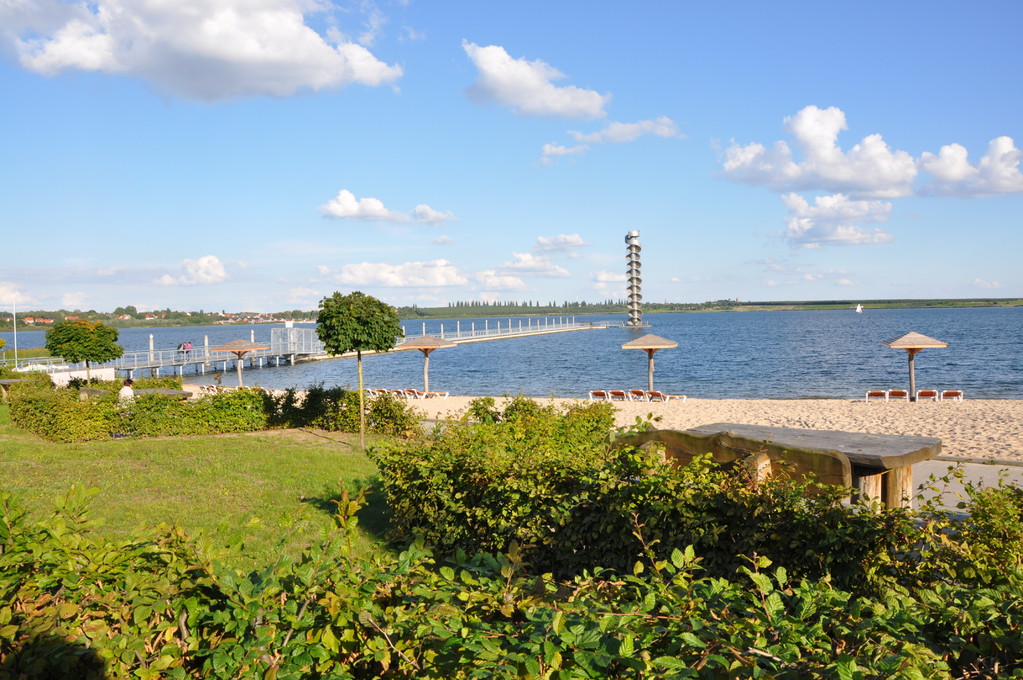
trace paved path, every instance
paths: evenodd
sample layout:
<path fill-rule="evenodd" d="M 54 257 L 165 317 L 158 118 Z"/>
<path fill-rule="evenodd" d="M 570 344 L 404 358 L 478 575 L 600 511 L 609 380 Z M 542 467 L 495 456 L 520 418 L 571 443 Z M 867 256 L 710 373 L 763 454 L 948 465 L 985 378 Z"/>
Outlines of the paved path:
<path fill-rule="evenodd" d="M 1023 487 L 1023 465 L 1012 463 L 984 463 L 962 462 L 957 459 L 947 458 L 919 462 L 913 465 L 913 480 L 914 490 L 926 483 L 932 475 L 937 480 L 935 484 L 941 491 L 940 505 L 954 510 L 963 492 L 963 485 L 949 473 L 949 467 L 963 465 L 963 481 L 977 486 L 992 487 L 997 486 L 1003 474 L 1007 484 Z M 924 498 L 930 499 L 938 495 L 938 491 L 928 489 L 923 492 Z M 950 482 L 946 485 L 940 478 L 950 476 Z"/>

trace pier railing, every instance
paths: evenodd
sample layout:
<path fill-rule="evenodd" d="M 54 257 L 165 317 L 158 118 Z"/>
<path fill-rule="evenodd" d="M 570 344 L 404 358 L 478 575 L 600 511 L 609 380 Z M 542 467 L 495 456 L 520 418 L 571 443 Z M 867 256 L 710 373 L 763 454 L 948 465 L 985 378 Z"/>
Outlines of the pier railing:
<path fill-rule="evenodd" d="M 467 323 L 441 324 L 437 332 L 426 333 L 426 324 L 422 324 L 422 334 L 411 324 L 402 325 L 405 336 L 394 348 L 399 351 L 404 343 L 429 334 L 450 341 L 456 344 L 609 327 L 605 322 L 589 322 L 577 323 L 574 318 L 549 317 L 538 318 L 471 321 Z M 182 374 L 185 366 L 193 366 L 196 373 L 205 373 L 206 369 L 223 363 L 225 368 L 239 359 L 229 352 L 214 352 L 205 344 L 188 350 L 170 349 L 154 349 L 125 352 L 119 359 L 92 366 L 112 368 L 130 375 L 146 369 L 157 372 L 164 367 L 174 367 Z M 254 366 L 274 361 L 278 364 L 327 357 L 324 345 L 319 339 L 314 328 L 271 328 L 271 337 L 268 349 L 248 351 L 243 358 Z M 40 363 L 40 370 L 84 368 L 84 364 L 67 364 L 57 357 L 19 361 L 19 367 L 29 363 Z"/>

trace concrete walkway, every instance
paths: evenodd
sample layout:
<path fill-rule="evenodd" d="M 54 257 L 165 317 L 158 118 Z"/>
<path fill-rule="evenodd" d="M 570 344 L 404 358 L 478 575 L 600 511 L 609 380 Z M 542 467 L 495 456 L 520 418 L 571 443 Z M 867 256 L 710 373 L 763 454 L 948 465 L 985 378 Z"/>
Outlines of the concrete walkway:
<path fill-rule="evenodd" d="M 916 492 L 921 485 L 928 484 L 929 477 L 934 476 L 936 481 L 930 483 L 938 490 L 927 488 L 921 494 L 926 500 L 940 495 L 939 503 L 944 508 L 954 510 L 963 495 L 964 485 L 949 471 L 949 467 L 956 468 L 961 466 L 963 473 L 963 482 L 979 487 L 996 487 L 1003 478 L 1005 484 L 1023 487 L 1023 464 L 1001 461 L 994 461 L 989 463 L 969 462 L 952 458 L 941 458 L 917 463 L 913 465 L 913 487 Z M 947 485 L 942 479 L 947 476 L 950 480 Z"/>

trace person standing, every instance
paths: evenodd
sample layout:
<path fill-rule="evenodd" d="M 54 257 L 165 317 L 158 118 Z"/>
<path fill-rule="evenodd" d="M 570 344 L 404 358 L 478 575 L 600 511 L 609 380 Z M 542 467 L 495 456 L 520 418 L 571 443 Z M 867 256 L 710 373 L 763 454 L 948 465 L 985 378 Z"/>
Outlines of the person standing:
<path fill-rule="evenodd" d="M 119 401 L 126 402 L 133 401 L 135 395 L 133 387 L 132 388 L 133 382 L 129 377 L 129 379 L 125 379 L 123 385 L 119 391 L 118 395 Z"/>

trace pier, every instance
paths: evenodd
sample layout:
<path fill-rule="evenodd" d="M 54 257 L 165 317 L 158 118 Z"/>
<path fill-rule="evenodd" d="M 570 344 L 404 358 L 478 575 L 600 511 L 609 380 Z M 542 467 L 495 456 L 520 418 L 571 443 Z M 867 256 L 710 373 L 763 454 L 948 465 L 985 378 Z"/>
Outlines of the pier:
<path fill-rule="evenodd" d="M 267 349 L 249 351 L 241 359 L 228 352 L 212 352 L 206 340 L 203 345 L 184 350 L 174 349 L 153 349 L 126 352 L 118 359 L 100 364 L 92 364 L 92 368 L 112 368 L 130 378 L 146 375 L 157 376 L 168 370 L 182 376 L 186 374 L 202 375 L 208 372 L 224 372 L 237 367 L 238 361 L 246 362 L 249 368 L 289 365 L 309 361 L 354 357 L 354 352 L 333 356 L 327 353 L 314 328 L 271 328 L 271 340 Z M 585 330 L 606 329 L 610 325 L 605 322 L 576 322 L 574 316 L 518 319 L 488 319 L 463 323 L 457 320 L 453 324 L 441 324 L 439 333 L 431 334 L 457 344 L 500 340 Z M 69 365 L 56 358 L 23 360 L 19 365 L 36 364 L 46 371 L 84 368 L 84 365 Z M 402 326 L 405 334 L 392 351 L 407 351 L 415 348 L 403 347 L 406 343 L 426 335 L 426 322 L 422 323 L 422 332 L 416 333 L 415 325 L 407 323 Z"/>

